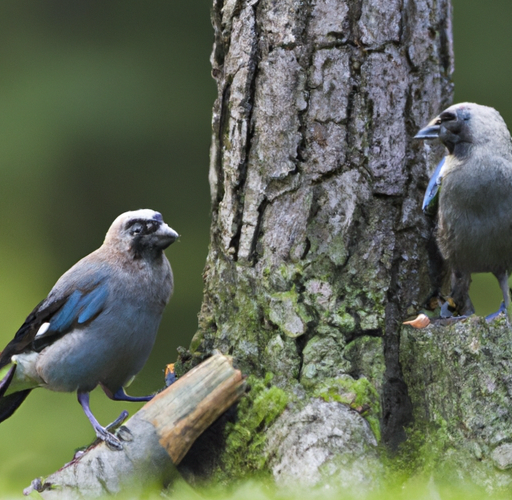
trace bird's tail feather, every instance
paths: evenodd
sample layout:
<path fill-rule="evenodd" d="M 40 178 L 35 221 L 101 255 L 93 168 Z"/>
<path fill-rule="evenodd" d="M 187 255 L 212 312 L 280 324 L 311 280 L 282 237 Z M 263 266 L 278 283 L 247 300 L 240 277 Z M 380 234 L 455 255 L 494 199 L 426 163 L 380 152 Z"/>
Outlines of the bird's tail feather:
<path fill-rule="evenodd" d="M 8 418 L 9 418 L 22 403 L 31 391 L 31 389 L 27 389 L 22 391 L 11 394 L 0 398 L 0 423 Z"/>
<path fill-rule="evenodd" d="M 5 393 L 13 379 L 16 369 L 16 363 L 6 367 L 0 371 L 0 423 L 11 416 L 14 412 L 22 403 L 30 392 L 32 389 L 27 389 L 5 396 Z"/>
<path fill-rule="evenodd" d="M 0 398 L 2 398 L 13 380 L 16 369 L 16 364 L 9 364 L 3 368 L 0 372 Z"/>

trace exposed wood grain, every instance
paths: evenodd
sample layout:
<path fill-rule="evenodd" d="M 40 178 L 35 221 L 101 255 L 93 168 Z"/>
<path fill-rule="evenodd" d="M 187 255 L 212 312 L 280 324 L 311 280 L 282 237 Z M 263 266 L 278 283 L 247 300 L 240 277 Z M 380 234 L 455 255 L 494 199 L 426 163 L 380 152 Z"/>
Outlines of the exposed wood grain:
<path fill-rule="evenodd" d="M 158 435 L 161 446 L 165 448 L 175 465 L 179 463 L 200 434 L 241 397 L 244 390 L 244 380 L 240 371 L 233 370 L 229 359 L 220 355 L 215 355 L 196 367 L 173 385 L 174 390 L 172 398 L 162 393 L 149 402 L 140 412 L 140 417 L 152 423 Z M 191 384 L 191 380 L 199 381 Z"/>

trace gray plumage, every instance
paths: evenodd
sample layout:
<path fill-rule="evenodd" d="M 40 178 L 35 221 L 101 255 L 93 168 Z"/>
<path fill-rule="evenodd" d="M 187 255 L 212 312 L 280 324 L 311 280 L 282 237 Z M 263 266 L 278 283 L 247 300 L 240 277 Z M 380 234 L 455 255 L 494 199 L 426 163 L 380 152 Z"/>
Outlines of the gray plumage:
<path fill-rule="evenodd" d="M 493 108 L 472 103 L 460 103 L 447 108 L 415 136 L 420 139 L 439 139 L 449 149 L 443 164 L 429 185 L 439 185 L 437 241 L 442 254 L 455 274 L 456 280 L 469 284 L 471 272 L 492 272 L 498 280 L 503 294 L 505 309 L 510 306 L 510 294 L 507 280 L 512 268 L 512 143 L 510 134 L 504 121 L 498 112 Z"/>
<path fill-rule="evenodd" d="M 59 279 L 48 296 L 29 316 L 12 341 L 0 355 L 0 421 L 10 416 L 32 388 L 40 386 L 54 391 L 77 392 L 79 399 L 98 436 L 116 449 L 121 447 L 119 441 L 96 421 L 89 408 L 88 393 L 100 385 L 111 399 L 134 401 L 150 400 L 151 396 L 135 398 L 126 395 L 123 389 L 143 367 L 152 349 L 163 312 L 173 290 L 173 277 L 170 264 L 163 252 L 179 235 L 163 222 L 161 214 L 150 210 L 138 210 L 120 215 L 112 224 L 101 247 L 78 262 Z"/>

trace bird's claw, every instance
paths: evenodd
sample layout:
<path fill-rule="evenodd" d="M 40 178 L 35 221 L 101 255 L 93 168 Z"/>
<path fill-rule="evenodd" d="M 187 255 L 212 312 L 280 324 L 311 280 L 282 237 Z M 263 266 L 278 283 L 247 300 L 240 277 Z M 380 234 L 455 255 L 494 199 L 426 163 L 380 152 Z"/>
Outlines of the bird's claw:
<path fill-rule="evenodd" d="M 123 449 L 122 441 L 112 433 L 121 426 L 128 416 L 128 412 L 124 409 L 123 411 L 116 420 L 109 424 L 105 428 L 100 426 L 95 428 L 97 438 L 105 442 L 109 449 L 115 451 L 119 451 Z M 124 439 L 125 441 L 129 441 L 131 439 Z"/>
<path fill-rule="evenodd" d="M 486 322 L 490 323 L 492 321 L 496 319 L 500 314 L 504 314 L 506 318 L 507 316 L 508 318 L 508 312 L 504 302 L 502 301 L 499 308 L 496 312 L 492 313 L 485 317 Z"/>
<path fill-rule="evenodd" d="M 122 441 L 126 442 L 133 441 L 134 437 L 133 434 L 128 427 L 127 427 L 123 425 L 117 430 L 117 435 L 121 440 Z"/>
<path fill-rule="evenodd" d="M 109 449 L 113 451 L 119 451 L 123 449 L 123 446 L 120 440 L 116 436 L 109 432 L 105 429 L 103 429 L 103 432 L 96 430 L 96 434 L 98 438 L 105 442 Z"/>
<path fill-rule="evenodd" d="M 105 427 L 105 430 L 112 432 L 113 432 L 118 428 L 122 425 L 121 424 L 125 421 L 129 414 L 126 410 L 123 410 L 117 419 Z"/>

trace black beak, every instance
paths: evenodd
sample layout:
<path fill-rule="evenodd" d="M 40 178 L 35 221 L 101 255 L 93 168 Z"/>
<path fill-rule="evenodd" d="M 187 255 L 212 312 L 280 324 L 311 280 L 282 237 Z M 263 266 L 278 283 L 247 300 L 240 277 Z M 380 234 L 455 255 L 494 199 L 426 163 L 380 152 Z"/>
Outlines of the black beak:
<path fill-rule="evenodd" d="M 420 139 L 424 140 L 431 139 L 435 139 L 439 137 L 440 130 L 440 126 L 437 122 L 437 118 L 431 122 L 425 127 L 420 130 L 414 137 L 414 139 Z"/>

